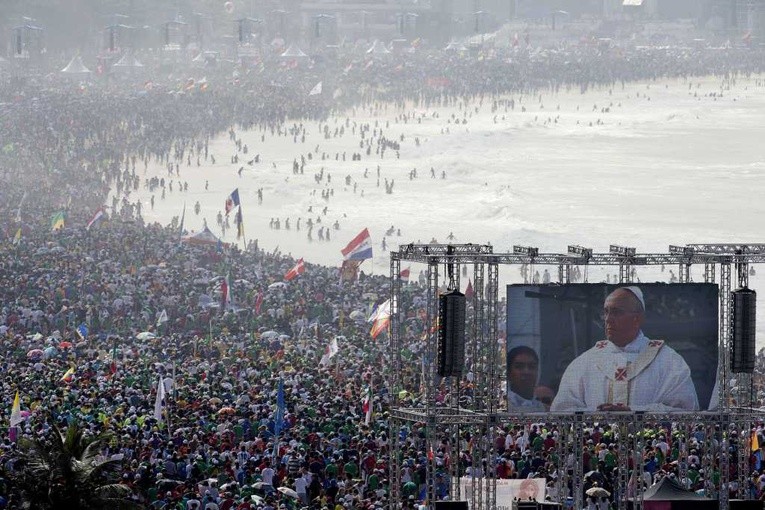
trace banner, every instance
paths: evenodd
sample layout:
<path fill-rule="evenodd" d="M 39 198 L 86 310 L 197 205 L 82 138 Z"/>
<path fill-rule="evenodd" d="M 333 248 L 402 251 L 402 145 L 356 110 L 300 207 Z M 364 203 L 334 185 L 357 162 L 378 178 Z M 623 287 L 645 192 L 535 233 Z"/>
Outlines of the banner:
<path fill-rule="evenodd" d="M 532 478 L 528 479 L 496 479 L 496 510 L 511 510 L 513 507 L 513 501 L 517 498 L 522 501 L 527 501 L 530 499 L 539 502 L 544 502 L 546 494 L 546 480 L 543 478 Z M 484 483 L 482 494 L 486 494 L 488 481 L 482 478 L 460 477 L 460 500 L 472 501 L 473 493 L 473 487 L 478 488 L 480 483 Z"/>

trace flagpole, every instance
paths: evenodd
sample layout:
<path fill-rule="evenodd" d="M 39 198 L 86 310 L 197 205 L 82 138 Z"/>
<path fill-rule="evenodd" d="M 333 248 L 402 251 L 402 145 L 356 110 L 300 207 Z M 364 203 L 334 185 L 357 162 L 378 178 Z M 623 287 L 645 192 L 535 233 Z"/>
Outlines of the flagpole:
<path fill-rule="evenodd" d="M 24 191 L 24 192 L 18 207 L 16 217 L 16 222 L 21 223 L 21 210 L 24 202 L 27 196 L 27 191 Z"/>
<path fill-rule="evenodd" d="M 175 401 L 176 397 L 176 388 L 177 384 L 176 373 L 176 364 L 174 361 L 172 366 L 173 388 L 173 398 Z"/>
<path fill-rule="evenodd" d="M 240 225 L 236 225 L 238 230 L 237 235 L 239 234 L 239 227 L 241 226 L 241 236 L 244 243 L 244 251 L 246 251 L 247 247 L 247 241 L 245 232 L 243 224 L 243 216 L 241 202 L 239 206 L 238 216 L 239 220 L 238 222 Z"/>
<path fill-rule="evenodd" d="M 185 217 L 185 213 L 186 205 L 185 200 L 184 202 L 182 216 L 179 229 L 179 245 L 182 244 L 183 233 Z"/>
<path fill-rule="evenodd" d="M 339 375 L 340 377 L 339 370 L 339 355 L 338 357 L 336 353 L 335 358 L 336 356 L 335 371 L 335 376 L 339 381 Z"/>

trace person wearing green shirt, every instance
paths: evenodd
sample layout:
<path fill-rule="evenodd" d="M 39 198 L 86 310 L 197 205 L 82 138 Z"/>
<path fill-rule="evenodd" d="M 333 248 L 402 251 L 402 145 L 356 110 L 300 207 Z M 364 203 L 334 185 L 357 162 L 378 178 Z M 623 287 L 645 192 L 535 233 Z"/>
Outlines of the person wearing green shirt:
<path fill-rule="evenodd" d="M 352 457 L 344 466 L 344 472 L 348 479 L 357 479 L 359 475 L 359 468 Z"/>
<path fill-rule="evenodd" d="M 604 457 L 604 462 L 606 469 L 610 472 L 616 467 L 617 461 L 617 457 L 614 452 L 614 448 L 612 445 L 608 450 Z"/>
<path fill-rule="evenodd" d="M 367 489 L 372 491 L 376 491 L 379 487 L 379 477 L 377 474 L 377 470 L 375 470 L 367 479 Z"/>
<path fill-rule="evenodd" d="M 335 464 L 334 460 L 330 460 L 330 462 L 326 465 L 325 470 L 325 471 L 327 478 L 333 479 L 337 477 L 338 469 L 337 465 Z"/>

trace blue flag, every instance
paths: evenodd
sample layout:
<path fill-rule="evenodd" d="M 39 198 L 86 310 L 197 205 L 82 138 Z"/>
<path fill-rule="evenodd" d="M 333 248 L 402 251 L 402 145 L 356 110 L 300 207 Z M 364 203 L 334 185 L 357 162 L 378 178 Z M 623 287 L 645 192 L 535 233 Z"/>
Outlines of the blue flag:
<path fill-rule="evenodd" d="M 277 408 L 276 412 L 275 419 L 274 431 L 276 436 L 279 436 L 283 427 L 284 416 L 285 412 L 284 385 L 282 378 L 279 382 L 277 394 Z"/>
<path fill-rule="evenodd" d="M 280 442 L 279 438 L 283 425 L 285 412 L 284 389 L 283 381 L 280 377 L 277 393 L 277 408 L 274 423 L 274 431 L 275 437 L 273 451 L 274 462 L 279 462 L 278 458 Z"/>
<path fill-rule="evenodd" d="M 80 338 L 84 339 L 87 337 L 88 333 L 88 329 L 85 323 L 83 323 L 78 326 L 76 330 L 78 335 L 80 336 Z"/>
<path fill-rule="evenodd" d="M 240 201 L 238 189 L 237 187 L 227 198 L 225 202 L 225 212 L 227 217 L 232 210 L 240 205 Z"/>

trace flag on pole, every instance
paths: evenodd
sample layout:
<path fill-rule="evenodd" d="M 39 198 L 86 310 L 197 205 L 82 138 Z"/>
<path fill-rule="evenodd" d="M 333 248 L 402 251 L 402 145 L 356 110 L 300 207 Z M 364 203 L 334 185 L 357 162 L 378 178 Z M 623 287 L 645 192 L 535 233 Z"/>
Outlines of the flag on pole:
<path fill-rule="evenodd" d="M 410 276 L 410 267 L 407 267 L 407 268 L 400 271 L 399 278 L 402 282 L 408 283 Z"/>
<path fill-rule="evenodd" d="M 185 213 L 186 205 L 184 201 L 184 204 L 181 221 L 180 220 L 179 237 L 179 244 L 181 241 L 183 236 L 184 230 Z"/>
<path fill-rule="evenodd" d="M 20 399 L 18 390 L 17 390 L 13 401 L 10 419 L 10 426 L 15 427 L 23 421 L 23 417 L 21 416 L 20 403 Z"/>
<path fill-rule="evenodd" d="M 74 373 L 75 373 L 75 369 L 74 367 L 70 367 L 63 375 L 60 380 L 60 382 L 63 382 L 68 383 L 72 382 Z"/>
<path fill-rule="evenodd" d="M 363 260 L 372 258 L 373 254 L 372 251 L 371 238 L 368 229 L 366 228 L 352 239 L 346 247 L 341 250 L 344 260 Z"/>
<path fill-rule="evenodd" d="M 79 337 L 84 340 L 85 340 L 88 334 L 88 329 L 87 325 L 83 322 L 76 328 L 76 332 Z"/>
<path fill-rule="evenodd" d="M 390 323 L 390 315 L 386 315 L 377 319 L 374 323 L 371 330 L 370 329 L 370 334 L 373 339 L 376 339 L 379 334 L 386 331 Z"/>
<path fill-rule="evenodd" d="M 20 223 L 21 221 L 21 212 L 23 204 L 27 196 L 27 191 L 24 191 L 24 192 L 18 207 L 16 217 L 16 222 Z"/>
<path fill-rule="evenodd" d="M 751 438 L 751 452 L 753 453 L 759 450 L 760 448 L 759 442 L 756 430 L 752 431 Z"/>
<path fill-rule="evenodd" d="M 277 393 L 277 407 L 274 419 L 274 428 L 275 438 L 273 450 L 273 458 L 279 458 L 280 437 L 279 438 L 283 425 L 285 410 L 286 408 L 284 398 L 284 390 L 283 381 L 280 377 Z"/>
<path fill-rule="evenodd" d="M 237 187 L 227 198 L 225 202 L 225 212 L 227 216 L 235 207 L 240 206 L 240 201 L 238 189 Z"/>
<path fill-rule="evenodd" d="M 299 275 L 304 273 L 305 271 L 304 261 L 301 257 L 297 262 L 295 266 L 288 271 L 284 276 L 285 281 L 290 281 L 295 278 Z"/>
<path fill-rule="evenodd" d="M 232 304 L 233 304 L 231 295 L 232 291 L 230 284 L 229 274 L 227 274 L 221 284 L 221 308 L 224 310 L 231 308 Z"/>
<path fill-rule="evenodd" d="M 63 229 L 65 225 L 65 215 L 63 211 L 59 211 L 51 216 L 51 231 L 57 231 Z"/>
<path fill-rule="evenodd" d="M 22 235 L 22 229 L 20 226 L 17 230 L 12 243 L 13 245 L 17 245 L 20 243 Z"/>
<path fill-rule="evenodd" d="M 335 336 L 325 348 L 325 352 L 320 361 L 320 366 L 324 366 L 329 364 L 332 357 L 333 357 L 339 352 L 339 348 L 337 338 Z"/>
<path fill-rule="evenodd" d="M 163 422 L 164 418 L 163 413 L 164 413 L 165 401 L 166 396 L 165 393 L 165 387 L 164 382 L 161 375 L 158 378 L 158 383 L 156 396 L 154 408 L 154 418 L 159 422 Z"/>
<path fill-rule="evenodd" d="M 259 314 L 261 309 L 262 304 L 264 300 L 264 296 L 262 291 L 259 291 L 255 304 L 255 310 L 256 314 Z"/>
<path fill-rule="evenodd" d="M 319 81 L 311 90 L 309 93 L 309 96 L 318 95 L 322 93 L 323 85 L 322 86 L 322 81 Z"/>
<path fill-rule="evenodd" d="M 238 240 L 244 237 L 244 231 L 242 213 L 241 206 L 240 206 L 236 214 L 235 220 L 237 228 L 237 240 Z"/>
<path fill-rule="evenodd" d="M 371 421 L 373 404 L 373 395 L 371 383 L 365 393 L 364 398 L 362 402 L 362 409 L 364 413 L 365 417 L 365 425 L 369 425 Z"/>
<path fill-rule="evenodd" d="M 285 412 L 285 405 L 284 382 L 280 377 L 277 392 L 277 407 L 275 417 L 274 427 L 275 435 L 279 436 L 282 430 Z"/>
<path fill-rule="evenodd" d="M 90 230 L 92 226 L 97 225 L 100 221 L 104 219 L 105 212 L 103 207 L 99 207 L 95 213 L 86 226 L 86 230 Z"/>
<path fill-rule="evenodd" d="M 357 281 L 358 277 L 359 269 L 360 264 L 364 261 L 356 260 L 344 260 L 339 271 L 340 275 L 340 281 L 341 283 L 345 281 L 352 283 Z"/>
<path fill-rule="evenodd" d="M 156 326 L 158 327 L 165 323 L 169 321 L 168 315 L 166 311 L 166 309 L 163 309 L 157 319 Z"/>
<path fill-rule="evenodd" d="M 391 312 L 391 303 L 390 298 L 384 302 L 378 305 L 374 308 L 367 321 L 368 322 L 374 322 L 386 316 L 390 316 Z"/>

